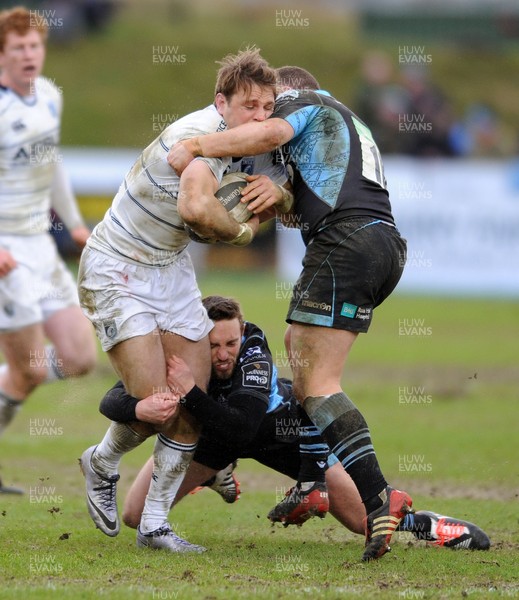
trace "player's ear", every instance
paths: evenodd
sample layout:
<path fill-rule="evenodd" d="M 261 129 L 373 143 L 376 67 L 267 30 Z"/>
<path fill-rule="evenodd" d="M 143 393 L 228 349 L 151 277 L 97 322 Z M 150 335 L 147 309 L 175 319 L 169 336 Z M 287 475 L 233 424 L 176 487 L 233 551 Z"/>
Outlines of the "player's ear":
<path fill-rule="evenodd" d="M 215 99 L 215 105 L 217 110 L 219 114 L 222 114 L 222 112 L 227 102 L 227 100 L 225 96 L 220 92 L 216 94 Z"/>

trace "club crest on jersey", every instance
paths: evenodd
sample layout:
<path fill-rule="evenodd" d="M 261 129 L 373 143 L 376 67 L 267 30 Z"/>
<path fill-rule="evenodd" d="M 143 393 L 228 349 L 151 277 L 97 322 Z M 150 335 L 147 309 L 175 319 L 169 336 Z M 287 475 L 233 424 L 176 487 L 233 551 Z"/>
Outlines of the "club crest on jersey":
<path fill-rule="evenodd" d="M 258 355 L 262 355 L 264 354 L 260 346 L 252 346 L 242 355 L 240 359 L 240 363 L 244 362 L 246 359 L 252 357 L 250 356 Z"/>
<path fill-rule="evenodd" d="M 12 130 L 15 131 L 22 131 L 26 129 L 26 126 L 22 119 L 18 119 L 12 123 L 11 126 Z"/>

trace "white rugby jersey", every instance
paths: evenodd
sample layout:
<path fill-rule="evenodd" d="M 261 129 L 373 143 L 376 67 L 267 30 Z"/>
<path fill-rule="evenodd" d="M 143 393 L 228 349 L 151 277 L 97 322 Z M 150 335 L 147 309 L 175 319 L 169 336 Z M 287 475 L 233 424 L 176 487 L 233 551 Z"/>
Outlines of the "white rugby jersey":
<path fill-rule="evenodd" d="M 177 254 L 187 246 L 190 240 L 184 228 L 184 224 L 177 210 L 177 201 L 180 179 L 166 161 L 170 146 L 183 139 L 225 130 L 228 126 L 212 104 L 206 108 L 183 117 L 170 125 L 145 149 L 127 174 L 103 220 L 97 225 L 88 241 L 88 246 L 120 259 L 150 266 L 164 266 L 171 263 Z M 206 162 L 219 182 L 230 161 L 217 158 L 196 158 Z"/>
<path fill-rule="evenodd" d="M 43 77 L 38 77 L 35 82 L 35 95 L 22 98 L 10 89 L 0 86 L 0 233 L 25 235 L 38 234 L 48 230 L 50 224 L 49 213 L 51 202 L 51 187 L 54 175 L 56 162 L 59 158 L 57 151 L 59 140 L 62 100 L 61 94 L 51 81 Z"/>

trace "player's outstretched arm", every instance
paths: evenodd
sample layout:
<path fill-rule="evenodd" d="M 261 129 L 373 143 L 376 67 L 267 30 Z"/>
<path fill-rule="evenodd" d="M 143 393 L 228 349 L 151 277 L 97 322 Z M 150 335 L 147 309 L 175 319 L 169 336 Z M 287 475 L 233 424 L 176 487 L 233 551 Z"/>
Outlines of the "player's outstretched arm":
<path fill-rule="evenodd" d="M 58 162 L 55 167 L 55 171 L 51 191 L 51 204 L 68 229 L 73 240 L 80 248 L 84 247 L 91 233 L 83 220 L 67 174 L 62 164 Z"/>
<path fill-rule="evenodd" d="M 168 164 L 180 175 L 191 161 L 198 156 L 211 157 L 252 156 L 269 152 L 289 141 L 295 134 L 294 130 L 285 120 L 278 118 L 271 118 L 261 122 L 247 123 L 223 132 L 195 137 L 175 144 L 170 150 L 168 156 Z"/>

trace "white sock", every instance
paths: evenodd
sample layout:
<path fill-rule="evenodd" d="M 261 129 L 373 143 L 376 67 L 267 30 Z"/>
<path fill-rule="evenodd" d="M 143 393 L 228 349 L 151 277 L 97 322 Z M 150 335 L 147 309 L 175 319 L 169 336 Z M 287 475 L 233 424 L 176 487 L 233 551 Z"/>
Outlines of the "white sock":
<path fill-rule="evenodd" d="M 13 419 L 19 410 L 22 404 L 22 401 L 19 401 L 9 396 L 0 390 L 0 435 Z"/>
<path fill-rule="evenodd" d="M 94 452 L 92 456 L 92 465 L 95 471 L 102 476 L 109 477 L 117 474 L 120 461 L 123 455 L 137 447 L 147 439 L 146 436 L 141 435 L 134 431 L 128 424 L 124 423 L 112 422 L 103 439 Z"/>
<path fill-rule="evenodd" d="M 194 454 L 197 444 L 183 444 L 165 437 L 163 434 L 158 433 L 153 455 L 154 461 L 153 472 L 140 523 L 140 530 L 144 533 L 149 533 L 158 529 L 167 522 L 169 512 L 173 502 Z"/>

